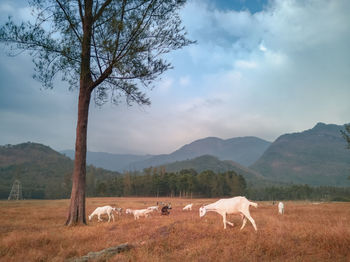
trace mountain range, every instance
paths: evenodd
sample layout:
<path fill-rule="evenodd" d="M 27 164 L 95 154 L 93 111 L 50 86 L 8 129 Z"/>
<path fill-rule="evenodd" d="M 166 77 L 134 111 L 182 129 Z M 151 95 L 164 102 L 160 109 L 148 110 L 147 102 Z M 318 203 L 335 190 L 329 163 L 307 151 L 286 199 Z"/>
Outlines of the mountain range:
<path fill-rule="evenodd" d="M 92 152 L 87 152 L 87 163 L 92 164 L 98 167 L 102 167 L 107 169 L 121 172 L 128 170 L 142 170 L 147 167 L 164 165 L 178 161 L 188 160 L 205 155 L 210 155 L 214 156 L 220 160 L 230 160 L 244 166 L 248 166 L 254 163 L 265 151 L 269 147 L 271 143 L 265 140 L 255 137 L 238 137 L 224 140 L 216 137 L 209 137 L 197 140 L 189 144 L 184 145 L 179 149 L 169 154 L 153 155 L 129 155 Z M 73 159 L 74 159 L 74 150 L 65 150 L 60 153 L 62 153 Z"/>
<path fill-rule="evenodd" d="M 197 172 L 203 169 L 204 161 L 199 161 L 202 166 L 198 165 L 198 156 L 209 155 L 215 157 L 217 169 L 222 168 L 236 170 L 244 168 L 246 177 L 253 178 L 261 178 L 281 183 L 302 183 L 312 185 L 320 185 L 341 186 L 348 185 L 350 180 L 346 178 L 350 175 L 350 150 L 346 150 L 346 142 L 343 138 L 340 131 L 345 128 L 341 125 L 318 123 L 311 129 L 295 133 L 281 135 L 272 143 L 256 137 L 238 137 L 224 140 L 216 137 L 210 137 L 194 141 L 169 154 L 136 156 L 137 155 L 120 155 L 108 154 L 110 163 L 109 169 L 118 171 L 129 170 L 141 170 L 148 167 L 165 166 L 168 171 L 178 171 L 184 168 L 195 167 Z M 88 152 L 87 163 L 107 168 L 99 159 L 100 153 Z M 74 151 L 64 151 L 68 156 L 72 157 Z M 215 165 L 211 164 L 213 170 Z M 209 160 L 213 164 L 213 159 Z"/>
<path fill-rule="evenodd" d="M 278 181 L 292 183 L 300 183 L 314 185 L 320 185 L 343 186 L 350 185 L 348 177 L 350 174 L 350 151 L 346 147 L 346 143 L 341 134 L 340 130 L 344 130 L 343 126 L 331 124 L 318 123 L 311 129 L 302 132 L 283 135 L 277 138 L 263 154 L 250 168 L 260 173 L 265 177 L 274 181 Z"/>
<path fill-rule="evenodd" d="M 342 137 L 340 132 L 344 126 L 319 123 L 311 129 L 301 132 L 281 135 L 273 143 L 254 137 L 243 137 L 228 139 L 210 137 L 194 141 L 169 154 L 159 155 L 122 155 L 88 152 L 87 163 L 101 168 L 88 166 L 87 173 L 87 184 L 91 180 L 93 184 L 98 180 L 103 180 L 121 174 L 110 170 L 126 171 L 141 170 L 147 167 L 163 167 L 168 172 L 175 172 L 185 169 L 193 168 L 198 172 L 209 169 L 215 172 L 223 172 L 231 170 L 244 176 L 250 185 L 265 185 L 273 183 L 287 183 L 330 186 L 350 186 L 350 180 L 346 178 L 350 175 L 350 150 L 346 149 L 347 143 Z M 69 181 L 73 167 L 73 151 L 66 151 L 62 154 L 45 145 L 34 143 L 22 143 L 24 144 L 0 146 L 0 198 L 7 197 L 14 179 L 18 178 L 28 190 L 26 198 L 59 198 L 68 195 Z"/>

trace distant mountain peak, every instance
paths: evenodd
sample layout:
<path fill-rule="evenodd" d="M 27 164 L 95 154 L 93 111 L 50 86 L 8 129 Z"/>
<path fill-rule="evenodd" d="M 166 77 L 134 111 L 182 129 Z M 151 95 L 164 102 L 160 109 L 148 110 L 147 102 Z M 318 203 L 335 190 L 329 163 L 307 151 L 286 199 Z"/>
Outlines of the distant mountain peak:
<path fill-rule="evenodd" d="M 220 160 L 231 160 L 244 166 L 248 166 L 256 161 L 268 147 L 272 143 L 256 137 L 243 137 L 224 139 L 216 137 L 208 137 L 196 140 L 179 148 L 179 149 L 169 154 L 157 155 L 145 160 L 133 163 L 132 162 L 129 168 L 139 170 L 151 166 L 157 166 L 169 163 L 191 159 L 204 155 L 209 155 L 217 157 Z"/>
<path fill-rule="evenodd" d="M 338 129 L 342 127 L 343 126 L 341 126 L 334 124 L 328 124 L 321 122 L 319 122 L 311 129 L 316 130 L 320 130 L 334 128 L 332 129 L 336 128 Z"/>
<path fill-rule="evenodd" d="M 324 185 L 341 186 L 346 185 L 350 162 L 350 153 L 345 147 L 346 143 L 342 137 L 340 132 L 345 126 L 331 124 L 327 124 L 319 122 L 311 129 L 296 133 L 289 134 L 285 134 L 276 139 L 271 145 L 251 168 L 259 172 L 266 177 L 283 182 L 302 183 L 313 185 Z"/>

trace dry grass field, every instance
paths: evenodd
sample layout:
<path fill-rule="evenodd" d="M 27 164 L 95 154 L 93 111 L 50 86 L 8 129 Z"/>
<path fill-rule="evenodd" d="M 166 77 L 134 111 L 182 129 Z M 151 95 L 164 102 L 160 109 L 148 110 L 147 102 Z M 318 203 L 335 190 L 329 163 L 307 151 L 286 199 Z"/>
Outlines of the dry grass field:
<path fill-rule="evenodd" d="M 252 217 L 255 219 L 258 229 L 256 234 L 249 221 L 244 229 L 240 231 L 241 221 L 240 216 L 229 216 L 229 221 L 233 221 L 235 225 L 224 230 L 221 217 L 217 214 L 209 212 L 205 217 L 199 218 L 198 209 L 201 204 L 214 202 L 214 199 L 196 199 L 191 201 L 187 199 L 145 198 L 87 198 L 87 213 L 90 214 L 97 206 L 110 205 L 126 208 L 143 208 L 153 205 L 158 201 L 170 201 L 173 206 L 170 216 L 162 216 L 156 213 L 150 217 L 137 220 L 125 213 L 114 222 L 108 223 L 106 215 L 103 222 L 98 223 L 96 217 L 86 226 L 68 228 L 64 226 L 69 200 L 7 201 L 0 201 L 0 261 L 63 261 L 69 258 L 82 256 L 91 251 L 97 251 L 127 242 L 135 246 L 131 250 L 113 256 L 107 261 L 270 261 L 350 261 L 350 203 L 328 203 L 314 204 L 307 202 L 285 202 L 285 212 L 283 216 L 277 214 L 277 206 L 267 202 L 259 202 L 259 208 L 250 207 Z M 194 202 L 194 209 L 190 211 L 182 211 L 182 207 L 191 202 Z"/>

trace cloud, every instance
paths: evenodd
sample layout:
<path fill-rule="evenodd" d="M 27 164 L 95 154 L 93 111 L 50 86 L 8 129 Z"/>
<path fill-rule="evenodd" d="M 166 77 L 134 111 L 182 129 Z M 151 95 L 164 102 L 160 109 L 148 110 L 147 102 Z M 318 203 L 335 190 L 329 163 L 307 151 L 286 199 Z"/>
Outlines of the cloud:
<path fill-rule="evenodd" d="M 189 54 L 194 64 L 205 72 L 200 83 L 201 89 L 206 91 L 202 99 L 209 98 L 214 94 L 220 93 L 229 99 L 222 107 L 220 114 L 228 116 L 238 110 L 242 119 L 254 119 L 258 114 L 261 124 L 268 130 L 270 125 L 270 132 L 276 134 L 273 129 L 277 127 L 281 133 L 292 126 L 299 129 L 308 128 L 318 121 L 346 123 L 345 113 L 349 111 L 349 104 L 346 99 L 350 94 L 350 89 L 344 88 L 350 80 L 350 75 L 345 73 L 349 69 L 350 53 L 346 50 L 350 43 L 350 25 L 348 15 L 350 5 L 349 1 L 272 1 L 263 11 L 253 14 L 245 11 L 241 12 L 215 9 L 209 9 L 207 5 L 200 1 L 193 1 L 188 5 L 184 16 L 190 35 L 198 39 L 199 45 L 192 47 Z M 195 9 L 197 16 L 189 16 Z M 242 126 L 241 134 L 248 130 Z M 338 105 L 331 106 L 333 100 Z M 268 119 L 264 125 L 263 117 Z M 206 67 L 212 68 L 211 73 Z M 273 139 L 271 134 L 268 138 Z"/>
<path fill-rule="evenodd" d="M 180 85 L 184 87 L 186 87 L 190 85 L 191 81 L 189 76 L 182 76 L 184 77 L 180 77 L 179 82 Z"/>
<path fill-rule="evenodd" d="M 157 88 L 160 92 L 164 93 L 170 90 L 172 87 L 174 80 L 171 78 L 165 78 L 161 80 L 157 86 Z"/>
<path fill-rule="evenodd" d="M 253 69 L 257 67 L 258 66 L 256 62 L 252 61 L 238 60 L 235 62 L 235 66 L 236 68 L 247 69 Z"/>
<path fill-rule="evenodd" d="M 185 143 L 208 136 L 227 138 L 239 136 L 253 135 L 272 141 L 282 134 L 308 129 L 318 122 L 341 124 L 349 122 L 350 106 L 349 100 L 350 66 L 350 24 L 348 14 L 350 10 L 350 1 L 306 0 L 274 0 L 260 5 L 255 13 L 248 8 L 231 9 L 222 1 L 216 7 L 214 1 L 193 0 L 187 3 L 181 14 L 190 38 L 198 43 L 167 55 L 175 69 L 164 74 L 152 92 L 148 92 L 152 102 L 151 107 L 128 107 L 124 104 L 117 106 L 107 104 L 101 108 L 91 105 L 88 132 L 88 150 L 120 153 L 169 153 Z M 22 60 L 18 57 L 13 60 L 2 56 L 0 61 L 1 91 L 0 103 L 2 120 L 6 127 L 0 126 L 2 144 L 21 140 L 40 139 L 60 149 L 72 148 L 75 139 L 76 93 L 66 93 L 66 85 L 57 81 L 55 90 L 41 92 L 39 84 L 29 78 L 33 67 L 28 59 Z M 11 12 L 4 4 L 0 4 L 0 13 Z"/>

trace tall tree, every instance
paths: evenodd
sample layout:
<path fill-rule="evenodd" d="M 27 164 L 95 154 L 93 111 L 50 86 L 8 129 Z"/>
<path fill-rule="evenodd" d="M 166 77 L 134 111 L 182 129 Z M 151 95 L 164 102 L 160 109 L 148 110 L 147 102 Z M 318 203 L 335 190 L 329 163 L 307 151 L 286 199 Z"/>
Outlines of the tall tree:
<path fill-rule="evenodd" d="M 54 77 L 60 72 L 63 80 L 68 81 L 70 88 L 79 87 L 78 114 L 76 133 L 75 157 L 70 205 L 66 225 L 86 224 L 85 211 L 86 158 L 88 115 L 90 102 L 92 95 L 96 103 L 102 104 L 110 100 L 114 103 L 118 103 L 125 97 L 128 105 L 134 104 L 149 105 L 150 101 L 140 87 L 150 88 L 154 80 L 171 67 L 170 63 L 162 59 L 162 55 L 174 50 L 179 49 L 191 43 L 187 38 L 178 13 L 179 9 L 185 4 L 186 0 L 29 0 L 30 5 L 33 9 L 33 14 L 36 18 L 36 22 L 23 22 L 19 25 L 15 24 L 11 18 L 0 29 L 0 41 L 11 45 L 14 49 L 29 51 L 35 64 L 35 78 L 41 81 L 45 87 L 52 88 Z"/>

